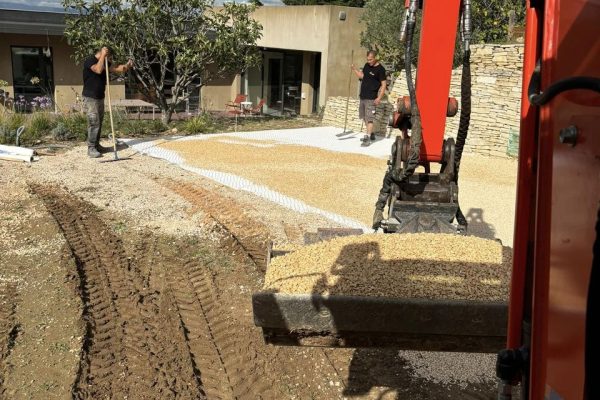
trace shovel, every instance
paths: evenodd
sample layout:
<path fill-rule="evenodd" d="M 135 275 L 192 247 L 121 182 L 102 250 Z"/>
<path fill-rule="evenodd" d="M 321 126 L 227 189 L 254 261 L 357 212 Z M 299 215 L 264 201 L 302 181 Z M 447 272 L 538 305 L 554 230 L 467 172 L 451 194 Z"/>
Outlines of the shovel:
<path fill-rule="evenodd" d="M 344 129 L 342 133 L 336 134 L 337 137 L 339 137 L 347 135 L 352 133 L 352 131 L 351 130 L 347 131 L 348 110 L 351 85 L 351 84 L 353 72 L 351 69 L 348 81 L 348 91 L 346 103 L 345 112 Z M 354 50 L 352 50 L 351 55 L 351 62 L 353 62 L 354 52 Z"/>
<path fill-rule="evenodd" d="M 110 78 L 109 71 L 108 58 L 105 58 L 105 70 L 107 81 L 107 92 L 109 112 L 111 128 L 112 139 L 113 143 L 114 157 L 114 161 L 118 161 L 119 159 L 117 152 L 117 148 L 116 137 L 114 127 L 111 99 L 110 88 Z"/>

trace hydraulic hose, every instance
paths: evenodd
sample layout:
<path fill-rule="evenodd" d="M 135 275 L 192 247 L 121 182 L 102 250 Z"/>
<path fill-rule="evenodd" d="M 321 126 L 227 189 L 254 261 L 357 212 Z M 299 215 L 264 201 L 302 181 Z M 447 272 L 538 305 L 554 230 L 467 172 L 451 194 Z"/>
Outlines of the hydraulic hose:
<path fill-rule="evenodd" d="M 470 0 L 463 0 L 462 21 L 463 55 L 461 85 L 461 108 L 459 124 L 455 149 L 455 182 L 458 183 L 458 179 L 461 160 L 468 133 L 470 124 L 471 106 L 471 79 L 470 56 L 471 20 L 471 9 Z M 459 225 L 466 227 L 468 224 L 459 204 L 456 214 L 456 219 Z"/>
<path fill-rule="evenodd" d="M 405 63 L 406 77 L 411 106 L 411 144 L 408 158 L 400 180 L 405 180 L 412 176 L 419 162 L 420 156 L 420 149 L 422 142 L 422 130 L 421 119 L 414 85 L 412 77 L 412 49 L 414 33 L 416 22 L 416 14 L 418 7 L 418 0 L 411 0 L 408 12 L 406 33 L 405 52 Z"/>
<path fill-rule="evenodd" d="M 528 87 L 528 98 L 531 104 L 535 106 L 541 106 L 546 104 L 559 94 L 571 90 L 589 90 L 600 94 L 600 78 L 581 76 L 572 77 L 557 81 L 550 85 L 546 91 L 542 92 L 540 91 L 541 81 L 541 63 L 538 59 Z"/>

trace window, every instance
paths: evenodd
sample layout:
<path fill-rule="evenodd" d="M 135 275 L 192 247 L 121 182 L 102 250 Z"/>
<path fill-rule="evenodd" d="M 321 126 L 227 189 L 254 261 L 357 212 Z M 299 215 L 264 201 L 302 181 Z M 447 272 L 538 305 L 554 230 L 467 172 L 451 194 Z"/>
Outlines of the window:
<path fill-rule="evenodd" d="M 18 105 L 20 99 L 24 99 L 29 105 L 35 97 L 46 96 L 53 98 L 54 88 L 53 73 L 52 52 L 51 48 L 35 47 L 11 47 L 12 58 L 14 97 Z M 26 109 L 31 108 L 27 105 Z"/>

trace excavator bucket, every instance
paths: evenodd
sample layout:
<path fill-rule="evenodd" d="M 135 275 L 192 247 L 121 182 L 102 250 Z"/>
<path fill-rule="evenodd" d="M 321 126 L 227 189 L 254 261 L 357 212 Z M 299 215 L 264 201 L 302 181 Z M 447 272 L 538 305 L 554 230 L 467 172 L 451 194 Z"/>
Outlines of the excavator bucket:
<path fill-rule="evenodd" d="M 481 352 L 494 353 L 506 345 L 507 304 L 500 302 L 407 299 L 311 294 L 287 294 L 260 292 L 253 295 L 254 324 L 262 328 L 265 343 L 277 345 L 334 347 L 391 347 L 406 350 L 437 351 Z"/>
<path fill-rule="evenodd" d="M 336 347 L 388 347 L 406 350 L 477 352 L 495 352 L 505 346 L 508 311 L 506 303 L 497 301 L 470 301 L 464 300 L 397 298 L 317 294 L 291 294 L 262 291 L 254 294 L 252 300 L 255 325 L 261 328 L 266 343 L 276 345 Z M 349 231 L 323 231 L 306 237 L 316 239 L 320 236 L 324 238 L 334 233 L 339 235 L 356 233 Z M 270 249 L 268 259 L 288 253 Z"/>

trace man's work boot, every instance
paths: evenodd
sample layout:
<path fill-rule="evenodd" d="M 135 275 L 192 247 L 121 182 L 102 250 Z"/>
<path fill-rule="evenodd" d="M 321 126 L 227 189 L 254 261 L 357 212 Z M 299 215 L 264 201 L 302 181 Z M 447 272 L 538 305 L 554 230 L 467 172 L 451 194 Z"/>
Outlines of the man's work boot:
<path fill-rule="evenodd" d="M 379 229 L 383 220 L 383 210 L 381 209 L 376 208 L 373 216 L 372 227 L 375 230 Z"/>
<path fill-rule="evenodd" d="M 88 157 L 93 158 L 97 158 L 102 157 L 102 154 L 94 147 L 88 147 Z"/>
<path fill-rule="evenodd" d="M 370 139 L 371 141 L 375 141 L 376 139 L 376 135 L 373 133 L 370 134 Z"/>

